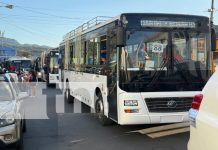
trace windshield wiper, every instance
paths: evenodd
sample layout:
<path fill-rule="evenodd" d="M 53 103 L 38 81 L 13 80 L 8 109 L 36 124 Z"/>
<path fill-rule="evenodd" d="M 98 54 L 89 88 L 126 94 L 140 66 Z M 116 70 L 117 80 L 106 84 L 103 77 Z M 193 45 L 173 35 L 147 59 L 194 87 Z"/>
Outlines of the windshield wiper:
<path fill-rule="evenodd" d="M 151 81 L 147 86 L 148 87 L 150 87 L 154 85 L 154 82 L 155 84 L 160 75 L 160 72 L 163 71 L 164 68 L 168 65 L 170 58 L 168 57 L 162 60 L 160 69 L 155 71 L 154 75 L 152 76 Z"/>
<path fill-rule="evenodd" d="M 177 70 L 181 76 L 187 84 L 188 85 L 192 85 L 189 83 L 193 83 L 191 82 L 190 73 L 188 71 L 184 71 L 186 70 L 182 68 L 185 68 L 180 65 L 184 65 L 184 62 L 182 63 L 177 60 L 174 57 L 173 59 L 174 63 L 177 68 Z M 162 61 L 162 67 L 161 65 L 160 70 L 156 70 L 152 78 L 150 83 L 146 86 L 149 87 L 150 87 L 154 85 L 154 83 L 155 85 L 161 73 L 162 70 L 163 72 L 164 67 L 166 67 L 171 59 L 169 57 L 167 58 L 166 59 Z M 184 67 L 187 68 L 188 68 L 188 66 Z"/>

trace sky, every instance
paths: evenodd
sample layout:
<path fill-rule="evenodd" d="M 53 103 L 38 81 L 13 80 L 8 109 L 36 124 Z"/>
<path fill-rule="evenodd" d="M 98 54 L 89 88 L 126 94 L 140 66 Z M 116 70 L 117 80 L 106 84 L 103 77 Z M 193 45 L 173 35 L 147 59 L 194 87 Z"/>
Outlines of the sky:
<path fill-rule="evenodd" d="M 4 7 L 0 7 L 0 31 L 5 31 L 5 37 L 12 38 L 23 44 L 32 44 L 45 45 L 53 47 L 57 47 L 62 40 L 64 35 L 75 28 L 93 18 L 97 16 L 106 16 L 113 17 L 118 15 L 122 13 L 132 12 L 155 13 L 170 13 L 185 14 L 209 16 L 211 15 L 206 11 L 211 7 L 211 0 L 91 0 L 93 1 L 85 0 L 0 0 L 0 6 L 5 6 L 5 4 L 10 4 L 14 5 L 14 9 L 8 9 Z M 215 24 L 218 24 L 218 15 L 216 11 L 214 15 L 214 20 Z M 215 0 L 215 8 L 218 8 L 218 1 Z"/>

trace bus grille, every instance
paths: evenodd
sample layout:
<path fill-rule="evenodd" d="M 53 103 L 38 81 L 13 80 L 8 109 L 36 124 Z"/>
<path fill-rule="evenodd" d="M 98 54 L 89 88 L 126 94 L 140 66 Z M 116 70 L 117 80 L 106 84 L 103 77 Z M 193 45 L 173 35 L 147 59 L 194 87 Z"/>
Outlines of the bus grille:
<path fill-rule="evenodd" d="M 193 97 L 178 98 L 178 97 L 176 98 L 146 98 L 145 101 L 147 105 L 149 112 L 161 113 L 178 112 L 184 112 L 189 111 L 190 107 L 191 109 L 192 100 L 193 102 Z"/>

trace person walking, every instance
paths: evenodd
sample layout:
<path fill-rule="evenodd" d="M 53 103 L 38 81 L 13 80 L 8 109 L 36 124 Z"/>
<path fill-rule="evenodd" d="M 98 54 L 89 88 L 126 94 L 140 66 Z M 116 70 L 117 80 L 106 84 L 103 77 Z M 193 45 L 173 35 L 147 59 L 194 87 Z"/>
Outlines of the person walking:
<path fill-rule="evenodd" d="M 29 83 L 31 88 L 31 97 L 35 97 L 36 95 L 36 89 L 37 79 L 36 74 L 34 70 L 30 70 L 29 74 L 30 73 L 29 79 Z"/>
<path fill-rule="evenodd" d="M 13 72 L 17 71 L 16 70 L 16 67 L 14 63 L 11 63 L 10 67 L 10 71 Z"/>

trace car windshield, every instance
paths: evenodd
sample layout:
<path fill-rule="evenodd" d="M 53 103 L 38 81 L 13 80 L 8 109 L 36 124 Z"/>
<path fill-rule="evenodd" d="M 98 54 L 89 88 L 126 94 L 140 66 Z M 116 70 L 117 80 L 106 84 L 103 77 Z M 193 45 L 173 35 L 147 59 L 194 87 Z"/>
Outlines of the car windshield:
<path fill-rule="evenodd" d="M 13 100 L 13 94 L 10 86 L 8 82 L 2 81 L 0 81 L 0 101 L 6 101 Z"/>
<path fill-rule="evenodd" d="M 208 70 L 209 70 L 206 62 L 207 54 L 207 44 L 208 34 L 204 33 L 191 32 L 183 31 L 166 32 L 150 31 L 127 31 L 127 40 L 126 45 L 123 49 L 121 53 L 120 70 L 120 75 L 121 87 L 123 87 L 131 91 L 132 89 L 136 90 L 136 88 L 127 88 L 133 85 L 141 85 L 142 89 L 136 91 L 164 91 L 168 90 L 172 91 L 185 90 L 202 90 L 203 86 L 209 77 Z M 169 88 L 165 88 L 166 85 Z"/>

